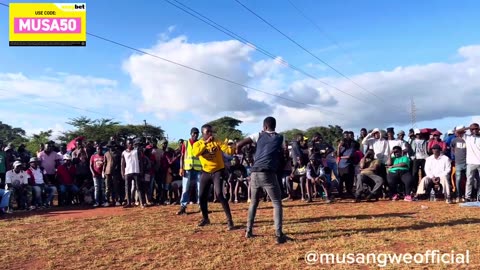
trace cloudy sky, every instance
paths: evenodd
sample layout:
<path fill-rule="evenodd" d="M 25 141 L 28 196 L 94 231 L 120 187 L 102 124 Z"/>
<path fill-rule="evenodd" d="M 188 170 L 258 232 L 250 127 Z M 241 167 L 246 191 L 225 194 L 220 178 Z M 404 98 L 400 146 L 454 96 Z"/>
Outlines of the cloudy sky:
<path fill-rule="evenodd" d="M 22 48 L 8 47 L 8 8 L 0 6 L 0 24 L 6 27 L 0 33 L 0 121 L 26 129 L 29 134 L 52 128 L 56 133 L 72 128 L 65 123 L 70 118 L 84 115 L 93 118 L 113 118 L 124 123 L 143 123 L 144 119 L 165 129 L 170 139 L 186 137 L 190 128 L 225 115 L 246 121 L 240 128 L 246 132 L 258 132 L 264 117 L 271 115 L 277 117 L 279 130 L 334 124 L 356 131 L 363 127 L 371 128 L 392 126 L 406 130 L 411 126 L 411 99 L 416 103 L 417 127 L 436 127 L 444 131 L 458 125 L 480 120 L 478 109 L 480 101 L 480 36 L 477 11 L 480 7 L 478 1 L 335 1 L 291 0 L 295 7 L 288 0 L 270 1 L 241 1 L 317 57 L 310 55 L 250 13 L 233 0 L 185 1 L 180 2 L 251 42 L 246 44 L 228 36 L 164 1 L 150 1 L 146 4 L 134 4 L 130 1 L 116 1 L 113 8 L 110 1 L 87 1 L 87 31 L 145 51 L 152 55 L 146 55 L 88 36 L 86 48 Z M 232 81 L 226 82 L 151 56 L 157 56 Z M 315 24 L 303 17 L 296 8 L 302 10 Z M 259 52 L 258 47 L 267 50 L 272 58 Z M 322 62 L 327 63 L 348 78 L 343 77 Z"/>

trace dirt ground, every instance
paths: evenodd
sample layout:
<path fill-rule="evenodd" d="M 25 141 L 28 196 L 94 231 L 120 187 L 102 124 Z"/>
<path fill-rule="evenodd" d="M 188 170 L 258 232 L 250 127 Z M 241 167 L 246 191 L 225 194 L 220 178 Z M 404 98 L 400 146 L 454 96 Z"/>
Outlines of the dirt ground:
<path fill-rule="evenodd" d="M 2 236 L 0 243 L 0 265 L 5 269 L 172 269 L 378 269 L 378 264 L 308 264 L 305 260 L 307 252 L 328 253 L 394 253 L 424 253 L 431 250 L 452 254 L 464 253 L 469 250 L 469 264 L 456 264 L 386 265 L 385 269 L 480 269 L 480 246 L 478 240 L 480 229 L 479 209 L 448 205 L 443 202 L 395 202 L 387 201 L 354 204 L 347 200 L 328 205 L 320 201 L 309 204 L 296 201 L 284 203 L 284 232 L 293 239 L 282 246 L 275 244 L 272 216 L 273 210 L 270 203 L 261 203 L 257 216 L 253 239 L 244 239 L 244 233 L 248 207 L 247 203 L 231 204 L 232 212 L 237 229 L 227 232 L 224 212 L 219 204 L 210 204 L 212 225 L 201 228 L 195 226 L 201 217 L 197 205 L 189 205 L 187 216 L 175 216 L 179 206 L 157 206 L 144 209 L 137 208 L 127 209 L 116 207 L 91 209 L 81 208 L 58 208 L 10 215 L 0 220 L 0 229 Z"/>

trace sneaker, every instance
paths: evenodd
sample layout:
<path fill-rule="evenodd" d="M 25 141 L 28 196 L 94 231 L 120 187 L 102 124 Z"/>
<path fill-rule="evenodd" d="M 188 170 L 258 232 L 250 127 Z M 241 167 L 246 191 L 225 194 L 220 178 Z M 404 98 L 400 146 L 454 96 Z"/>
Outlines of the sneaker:
<path fill-rule="evenodd" d="M 332 200 L 331 199 L 327 199 L 326 198 L 325 203 L 330 204 L 332 203 Z"/>
<path fill-rule="evenodd" d="M 449 196 L 446 201 L 447 204 L 452 204 L 453 203 L 451 198 Z"/>
<path fill-rule="evenodd" d="M 287 242 L 288 238 L 285 234 L 282 233 L 281 235 L 276 237 L 276 243 L 278 244 L 282 244 L 286 242 Z"/>
<path fill-rule="evenodd" d="M 413 201 L 413 200 L 411 195 L 407 195 L 406 197 L 405 195 L 404 201 Z"/>
<path fill-rule="evenodd" d="M 121 206 L 122 204 L 120 202 L 116 202 L 115 205 L 116 206 Z"/>
<path fill-rule="evenodd" d="M 14 213 L 12 212 L 14 211 L 10 208 L 6 210 L 5 213 L 10 214 Z"/>
<path fill-rule="evenodd" d="M 187 214 L 186 211 L 186 207 L 183 207 L 183 205 L 177 213 L 177 215 L 186 215 Z"/>
<path fill-rule="evenodd" d="M 148 206 L 146 204 L 142 204 L 141 207 L 141 209 L 144 209 Z"/>
<path fill-rule="evenodd" d="M 251 199 L 249 199 L 248 198 L 247 203 L 251 203 Z"/>
<path fill-rule="evenodd" d="M 208 219 L 202 219 L 200 223 L 197 225 L 200 227 L 202 227 L 210 224 L 210 220 Z"/>
<path fill-rule="evenodd" d="M 465 198 L 464 201 L 467 202 L 472 202 L 472 199 L 470 198 Z"/>
<path fill-rule="evenodd" d="M 111 205 L 107 202 L 106 202 L 101 206 L 105 207 L 109 207 Z"/>
<path fill-rule="evenodd" d="M 247 229 L 245 236 L 245 238 L 253 238 L 253 234 L 252 231 L 248 231 Z"/>
<path fill-rule="evenodd" d="M 95 207 L 99 207 L 99 205 L 100 204 L 96 203 L 92 206 Z"/>
<path fill-rule="evenodd" d="M 29 211 L 36 210 L 36 207 L 32 205 L 33 206 L 30 206 L 26 209 Z"/>
<path fill-rule="evenodd" d="M 232 220 L 229 220 L 227 223 L 227 227 L 229 231 L 230 231 L 234 230 L 235 226 L 234 228 L 234 224 Z"/>
<path fill-rule="evenodd" d="M 399 199 L 399 198 L 398 194 L 395 194 L 394 196 L 393 194 L 392 201 L 398 201 Z"/>

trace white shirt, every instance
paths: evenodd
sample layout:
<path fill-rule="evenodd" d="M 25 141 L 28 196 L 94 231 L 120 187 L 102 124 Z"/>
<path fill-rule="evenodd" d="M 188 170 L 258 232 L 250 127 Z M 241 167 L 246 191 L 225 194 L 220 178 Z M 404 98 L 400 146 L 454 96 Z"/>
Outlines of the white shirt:
<path fill-rule="evenodd" d="M 29 170 L 32 172 L 35 182 L 35 184 L 44 184 L 43 174 L 40 168 L 34 169 L 31 166 Z"/>
<path fill-rule="evenodd" d="M 383 139 L 378 139 L 372 138 L 373 134 L 369 134 L 363 139 L 362 144 L 368 146 L 368 149 L 373 149 L 373 150 L 375 154 L 375 158 L 379 160 L 383 163 L 381 164 L 386 164 L 388 160 L 388 156 L 390 152 L 390 149 L 388 141 Z"/>
<path fill-rule="evenodd" d="M 29 175 L 24 171 L 23 170 L 18 173 L 17 173 L 13 170 L 9 170 L 6 174 L 6 182 L 4 183 L 8 184 L 12 184 L 13 187 L 19 186 L 22 184 L 28 184 L 28 181 Z M 5 189 L 7 189 L 7 185 L 5 187 Z"/>
<path fill-rule="evenodd" d="M 425 170 L 426 176 L 430 178 L 441 177 L 446 177 L 450 174 L 451 168 L 451 163 L 450 159 L 446 156 L 442 154 L 439 154 L 441 155 L 437 158 L 436 159 L 434 155 L 429 156 L 426 160 L 425 166 Z"/>
<path fill-rule="evenodd" d="M 392 152 L 394 150 L 392 149 L 396 146 L 402 147 L 401 148 L 402 150 L 406 150 L 406 145 L 404 141 L 396 139 L 392 140 L 388 140 L 389 147 Z"/>
<path fill-rule="evenodd" d="M 140 173 L 140 168 L 137 149 L 134 149 L 130 151 L 126 150 L 122 153 L 122 155 L 125 161 L 125 174 L 129 174 Z"/>
<path fill-rule="evenodd" d="M 470 135 L 465 134 L 463 138 L 464 138 L 466 146 L 467 153 L 466 158 L 466 163 L 469 164 L 476 165 L 480 165 L 480 136 L 476 136 Z"/>
<path fill-rule="evenodd" d="M 412 148 L 415 150 L 415 158 L 418 159 L 426 159 L 428 158 L 427 147 L 428 142 L 424 141 L 426 140 L 419 139 L 415 139 L 413 142 Z"/>

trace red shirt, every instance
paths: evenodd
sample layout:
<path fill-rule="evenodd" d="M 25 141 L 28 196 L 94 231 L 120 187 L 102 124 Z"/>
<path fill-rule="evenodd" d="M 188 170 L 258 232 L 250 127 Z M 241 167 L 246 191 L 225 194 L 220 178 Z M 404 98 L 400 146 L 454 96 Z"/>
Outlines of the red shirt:
<path fill-rule="evenodd" d="M 95 176 L 102 176 L 103 167 L 104 163 L 104 157 L 103 155 L 95 154 L 91 156 L 90 162 L 90 166 L 93 167 L 93 171 Z"/>
<path fill-rule="evenodd" d="M 74 177 L 76 173 L 76 171 L 75 166 L 71 165 L 70 168 L 66 168 L 68 167 L 65 164 L 61 165 L 57 168 L 57 175 L 59 179 L 61 185 L 73 185 L 74 183 Z"/>
<path fill-rule="evenodd" d="M 447 145 L 446 144 L 444 141 L 440 141 L 432 140 L 428 142 L 428 144 L 427 148 L 429 152 L 430 152 L 433 146 L 435 145 L 439 145 L 441 148 L 443 153 L 444 151 L 445 153 Z"/>

